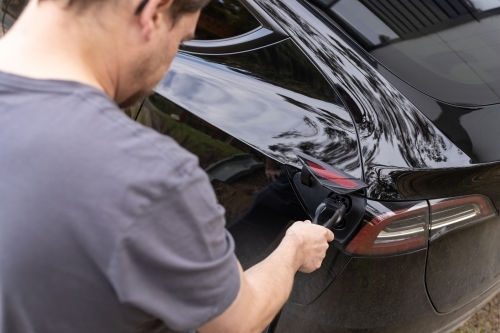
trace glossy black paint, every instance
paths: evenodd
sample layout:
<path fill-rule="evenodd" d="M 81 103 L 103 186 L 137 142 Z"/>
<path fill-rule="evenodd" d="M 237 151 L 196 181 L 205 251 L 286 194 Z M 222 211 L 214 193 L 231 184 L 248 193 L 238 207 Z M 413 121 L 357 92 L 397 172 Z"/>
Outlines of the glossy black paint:
<path fill-rule="evenodd" d="M 342 104 L 340 99 L 325 79 L 300 51 L 291 40 L 249 52 L 232 55 L 210 56 L 189 56 L 181 55 L 176 58 L 169 73 L 156 88 L 156 92 L 222 130 L 249 144 L 268 156 L 282 163 L 299 164 L 292 149 L 297 149 L 311 156 L 333 165 L 359 179 L 362 175 L 356 132 L 349 113 Z"/>
<path fill-rule="evenodd" d="M 425 117 L 398 91 L 342 39 L 329 28 L 327 18 L 321 18 L 319 12 L 314 14 L 312 8 L 296 1 L 258 0 L 259 4 L 270 13 L 304 51 L 319 67 L 336 87 L 340 87 L 349 96 L 356 108 L 350 110 L 355 116 L 364 165 L 368 169 L 375 165 L 388 165 L 397 167 L 428 168 L 462 166 L 470 164 L 470 158 L 461 151 Z"/>
<path fill-rule="evenodd" d="M 395 184 L 395 180 L 382 177 L 378 171 L 388 167 L 406 171 L 409 175 L 420 169 L 420 175 L 442 168 L 461 167 L 473 173 L 475 168 L 468 167 L 472 159 L 462 152 L 385 79 L 346 43 L 324 25 L 326 21 L 307 12 L 299 3 L 292 1 L 259 2 L 282 26 L 302 49 L 319 67 L 335 87 L 349 109 L 359 135 L 366 179 L 370 186 L 368 197 L 382 199 L 400 200 L 411 198 Z M 457 272 L 455 266 L 441 266 L 444 272 L 427 276 L 428 283 L 448 275 L 450 283 L 474 280 L 470 285 L 469 294 L 462 290 L 446 299 L 439 299 L 450 309 L 461 308 L 449 314 L 446 319 L 436 315 L 434 307 L 428 300 L 424 274 L 426 258 L 425 254 L 400 256 L 385 260 L 392 261 L 390 271 L 399 265 L 417 267 L 418 278 L 412 278 L 415 288 L 404 287 L 392 296 L 397 301 L 422 300 L 409 306 L 398 306 L 398 311 L 394 311 L 394 303 L 387 302 L 388 306 L 374 306 L 374 298 L 365 299 L 366 303 L 357 304 L 337 317 L 331 314 L 339 306 L 344 306 L 345 298 L 350 297 L 344 294 L 344 300 L 337 299 L 329 293 L 340 285 L 339 280 L 345 275 L 345 269 L 318 299 L 296 312 L 292 313 L 293 306 L 289 304 L 283 313 L 278 331 L 313 331 L 352 332 L 368 329 L 374 332 L 390 331 L 395 328 L 401 331 L 411 331 L 416 323 L 420 325 L 425 322 L 430 331 L 435 330 L 446 323 L 452 323 L 472 309 L 475 304 L 474 297 L 495 285 L 495 272 L 484 277 L 471 276 L 469 271 Z M 376 270 L 370 277 L 373 282 L 373 293 L 386 293 L 382 287 L 387 275 Z M 450 187 L 445 184 L 433 194 L 440 198 Z M 491 242 L 484 242 L 484 251 L 496 251 L 496 246 Z M 301 303 L 312 300 L 318 292 L 306 293 Z M 454 247 L 463 245 L 450 241 L 452 247 L 450 252 L 460 254 Z M 323 323 L 333 316 L 336 320 L 325 327 Z M 440 249 L 431 245 L 431 253 L 439 253 Z M 476 271 L 481 269 L 481 262 L 476 260 L 477 266 L 473 267 Z M 413 196 L 412 199 L 426 199 L 430 196 Z M 455 256 L 453 260 L 463 260 L 463 254 Z M 441 297 L 429 288 L 434 299 Z M 430 259 L 431 270 L 438 266 Z M 473 262 L 470 255 L 466 260 L 466 265 Z M 471 191 L 479 191 L 478 187 L 470 187 Z M 406 280 L 397 278 L 398 284 Z M 443 287 L 442 294 L 450 290 Z M 386 327 L 378 329 L 372 328 L 382 325 Z M 351 328 L 341 330 L 338 326 Z M 438 304 L 439 310 L 446 309 Z M 361 269 L 360 275 L 366 272 Z M 302 323 L 296 322 L 299 317 Z M 369 261 L 374 259 L 358 259 Z M 323 298 L 327 294 L 331 296 Z"/>
<path fill-rule="evenodd" d="M 459 106 L 441 102 L 421 92 L 402 80 L 384 67 L 379 65 L 378 71 L 386 78 L 400 91 L 424 114 L 458 147 L 471 158 L 471 163 L 483 163 L 496 161 L 500 160 L 500 146 L 493 143 L 500 142 L 500 134 L 497 129 L 497 125 L 500 121 L 500 104 L 485 106 Z"/>
<path fill-rule="evenodd" d="M 416 200 L 455 197 L 480 193 L 486 195 L 491 199 L 497 210 L 500 208 L 500 193 L 499 189 L 500 177 L 500 162 L 483 164 L 472 167 L 428 170 L 422 170 L 394 168 L 380 166 L 371 168 L 367 170 L 367 181 L 370 185 L 367 192 L 370 197 L 381 198 L 396 200 Z"/>
<path fill-rule="evenodd" d="M 481 302 L 498 292 L 498 286 L 484 294 L 482 300 L 472 301 L 468 306 L 457 310 L 450 314 L 438 315 L 428 300 L 425 288 L 423 272 L 425 263 L 426 251 L 421 251 L 411 254 L 389 258 L 365 259 L 352 259 L 328 289 L 311 305 L 301 305 L 288 302 L 284 309 L 276 333 L 297 333 L 310 332 L 333 333 L 388 333 L 403 332 L 407 333 L 438 332 L 448 332 L 470 316 L 471 309 L 477 309 Z"/>

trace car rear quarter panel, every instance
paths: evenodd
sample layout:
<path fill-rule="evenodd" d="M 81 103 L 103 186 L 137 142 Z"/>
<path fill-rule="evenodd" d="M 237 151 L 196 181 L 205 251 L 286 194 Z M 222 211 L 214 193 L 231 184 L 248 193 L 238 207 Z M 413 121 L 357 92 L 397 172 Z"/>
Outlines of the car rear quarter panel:
<path fill-rule="evenodd" d="M 360 148 L 366 175 L 374 165 L 384 165 L 411 168 L 433 168 L 470 165 L 470 158 L 460 150 L 445 136 L 406 98 L 383 77 L 363 58 L 356 52 L 320 18 L 307 10 L 302 3 L 294 0 L 256 0 L 282 27 L 299 46 L 319 67 L 339 92 L 348 106 L 355 121 L 360 141 Z"/>

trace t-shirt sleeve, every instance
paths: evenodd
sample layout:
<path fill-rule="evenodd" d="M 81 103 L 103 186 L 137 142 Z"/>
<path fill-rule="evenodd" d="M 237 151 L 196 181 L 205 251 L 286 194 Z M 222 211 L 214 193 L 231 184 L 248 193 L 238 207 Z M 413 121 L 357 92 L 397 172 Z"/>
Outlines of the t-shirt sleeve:
<path fill-rule="evenodd" d="M 134 223 L 124 234 L 112 255 L 107 273 L 120 301 L 138 308 L 161 320 L 171 329 L 178 331 L 187 331 L 201 326 L 225 311 L 235 299 L 240 287 L 239 272 L 235 255 L 233 239 L 224 227 L 224 209 L 217 203 L 214 192 L 204 171 L 197 166 L 183 181 L 181 185 L 168 191 L 167 196 L 151 205 L 142 218 Z"/>

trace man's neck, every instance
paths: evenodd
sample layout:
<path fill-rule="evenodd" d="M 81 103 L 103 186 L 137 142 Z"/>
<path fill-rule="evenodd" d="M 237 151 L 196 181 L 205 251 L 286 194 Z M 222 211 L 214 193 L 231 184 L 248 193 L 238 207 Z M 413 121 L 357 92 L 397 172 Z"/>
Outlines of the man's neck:
<path fill-rule="evenodd" d="M 74 24 L 69 24 L 67 15 L 61 15 L 61 9 L 51 1 L 46 2 L 42 5 L 38 5 L 36 1 L 31 1 L 23 14 L 12 28 L 0 41 L 0 71 L 37 79 L 54 79 L 74 81 L 92 86 L 103 91 L 113 98 L 115 93 L 112 72 L 113 68 L 107 65 L 104 57 L 99 57 L 99 46 L 94 39 L 91 43 L 88 39 L 90 33 L 86 35 L 84 30 L 76 28 Z M 87 32 L 91 32 L 91 28 L 87 28 Z"/>

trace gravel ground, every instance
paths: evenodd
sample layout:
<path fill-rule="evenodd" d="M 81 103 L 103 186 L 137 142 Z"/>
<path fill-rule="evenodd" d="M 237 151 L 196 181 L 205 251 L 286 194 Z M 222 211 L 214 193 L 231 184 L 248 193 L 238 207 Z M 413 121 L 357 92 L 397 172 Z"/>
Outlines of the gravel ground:
<path fill-rule="evenodd" d="M 461 327 L 453 332 L 454 333 L 500 333 L 500 294 L 495 297 L 491 301 L 475 314 Z"/>

